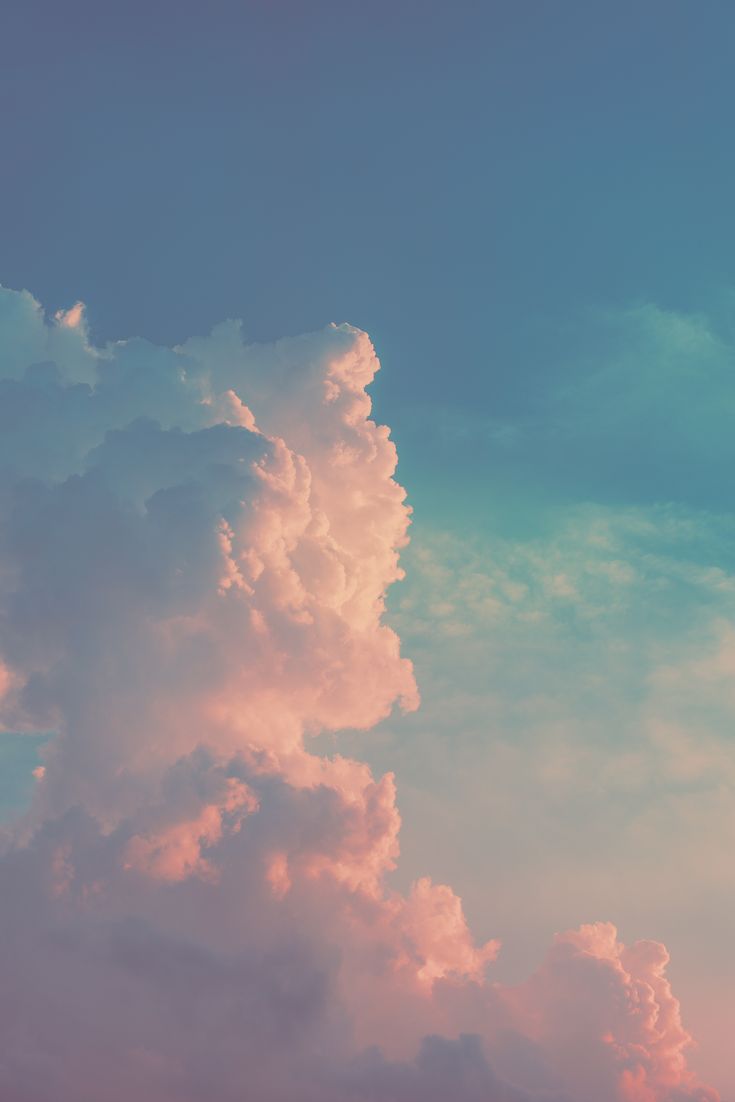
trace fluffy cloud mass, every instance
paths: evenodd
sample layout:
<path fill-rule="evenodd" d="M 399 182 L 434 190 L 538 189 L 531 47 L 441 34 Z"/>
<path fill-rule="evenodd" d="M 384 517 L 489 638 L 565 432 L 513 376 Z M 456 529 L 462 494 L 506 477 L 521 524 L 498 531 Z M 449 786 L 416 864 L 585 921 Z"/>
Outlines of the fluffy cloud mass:
<path fill-rule="evenodd" d="M 695 1083 L 686 1066 L 687 1035 L 665 974 L 667 951 L 655 942 L 622 946 L 612 925 L 601 923 L 559 936 L 530 980 L 512 988 L 491 982 L 498 943 L 476 944 L 452 888 L 422 878 L 404 895 L 391 888 L 400 824 L 392 775 L 376 778 L 360 761 L 314 753 L 308 740 L 321 732 L 371 728 L 397 705 L 412 710 L 419 703 L 411 665 L 383 616 L 386 590 L 398 578 L 409 518 L 387 429 L 372 422 L 366 389 L 379 365 L 367 335 L 346 325 L 267 346 L 249 346 L 233 322 L 171 350 L 135 340 L 93 349 L 80 303 L 48 320 L 32 296 L 4 290 L 0 298 L 0 722 L 7 731 L 51 732 L 30 809 L 7 829 L 0 864 L 0 1021 L 0 1095 L 19 1102 L 446 1102 L 713 1102 L 716 1092 Z"/>

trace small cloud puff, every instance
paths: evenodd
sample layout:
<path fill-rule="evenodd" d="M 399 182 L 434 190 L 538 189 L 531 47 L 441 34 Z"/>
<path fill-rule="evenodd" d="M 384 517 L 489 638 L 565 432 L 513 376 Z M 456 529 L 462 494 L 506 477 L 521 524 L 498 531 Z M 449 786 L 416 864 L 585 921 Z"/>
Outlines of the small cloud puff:
<path fill-rule="evenodd" d="M 85 309 L 84 305 L 80 300 L 68 310 L 60 310 L 56 312 L 54 316 L 57 324 L 64 328 L 73 329 L 79 328 L 84 323 Z"/>

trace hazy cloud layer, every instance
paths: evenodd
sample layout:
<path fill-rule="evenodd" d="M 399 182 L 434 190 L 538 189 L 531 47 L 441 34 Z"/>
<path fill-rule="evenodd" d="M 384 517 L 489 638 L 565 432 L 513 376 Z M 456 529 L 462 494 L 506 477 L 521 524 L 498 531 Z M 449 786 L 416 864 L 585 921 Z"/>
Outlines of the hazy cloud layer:
<path fill-rule="evenodd" d="M 649 303 L 617 308 L 579 311 L 563 320 L 548 320 L 529 364 L 517 373 L 516 392 L 510 395 L 499 380 L 497 393 L 470 407 L 463 393 L 448 387 L 443 402 L 423 403 L 420 395 L 400 431 L 412 454 L 422 454 L 442 488 L 442 508 L 451 512 L 453 499 L 464 527 L 524 537 L 558 521 L 557 513 L 575 503 L 594 501 L 614 508 L 676 502 L 700 511 L 731 512 L 734 500 L 727 472 L 735 459 L 732 424 L 735 407 L 735 342 L 731 295 L 720 306 L 709 314 L 676 313 Z M 505 366 L 488 355 L 484 368 L 487 379 L 502 379 Z M 455 462 L 468 472 L 467 480 L 446 484 L 444 469 L 455 471 Z M 430 505 L 423 515 L 436 524 Z"/>

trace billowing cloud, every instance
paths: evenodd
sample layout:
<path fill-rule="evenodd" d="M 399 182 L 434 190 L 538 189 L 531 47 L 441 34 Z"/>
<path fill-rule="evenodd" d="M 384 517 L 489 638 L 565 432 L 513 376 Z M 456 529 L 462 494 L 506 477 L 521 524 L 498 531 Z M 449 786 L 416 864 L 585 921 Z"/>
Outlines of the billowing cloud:
<path fill-rule="evenodd" d="M 17 1102 L 243 1102 L 423 1102 L 450 1097 L 470 1102 L 712 1102 L 715 1092 L 695 1084 L 684 1059 L 689 1040 L 665 976 L 666 950 L 654 942 L 622 946 L 613 927 L 601 923 L 558 938 L 536 974 L 517 988 L 490 982 L 498 943 L 476 944 L 453 889 L 423 877 L 404 895 L 391 887 L 400 827 L 393 776 L 375 777 L 361 761 L 314 753 L 310 737 L 347 728 L 368 731 L 397 705 L 410 710 L 418 703 L 412 668 L 384 617 L 385 591 L 399 578 L 409 519 L 388 430 L 372 422 L 366 388 L 379 367 L 367 335 L 346 325 L 268 346 L 248 346 L 234 323 L 169 351 L 139 340 L 92 348 L 80 303 L 48 322 L 32 296 L 5 291 L 0 299 L 3 378 L 0 384 L 0 617 L 1 721 L 7 730 L 56 733 L 45 749 L 30 810 L 10 830 L 0 864 L 0 1022 L 0 1094 Z"/>

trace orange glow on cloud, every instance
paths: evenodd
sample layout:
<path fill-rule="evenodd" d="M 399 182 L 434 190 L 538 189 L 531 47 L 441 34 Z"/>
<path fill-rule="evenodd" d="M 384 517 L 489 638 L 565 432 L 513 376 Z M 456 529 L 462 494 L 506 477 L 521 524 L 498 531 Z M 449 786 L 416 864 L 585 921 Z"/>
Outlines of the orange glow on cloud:
<path fill-rule="evenodd" d="M 98 351 L 57 331 L 85 328 L 81 302 L 48 325 L 25 300 L 16 345 L 38 350 L 57 340 L 60 399 L 48 418 L 42 382 L 20 364 L 8 389 L 11 431 L 0 442 L 20 469 L 0 558 L 0 620 L 12 623 L 12 654 L 0 653 L 1 719 L 8 729 L 57 730 L 33 804 L 0 858 L 0 949 L 7 1025 L 0 1043 L 0 1095 L 66 1102 L 218 1102 L 247 1096 L 251 1102 L 413 1102 L 450 1097 L 460 1102 L 714 1102 L 716 1093 L 696 1084 L 686 1065 L 687 1034 L 665 974 L 667 951 L 655 942 L 621 945 L 614 927 L 601 922 L 557 937 L 541 967 L 515 989 L 491 981 L 499 942 L 476 943 L 455 891 L 424 876 L 403 893 L 389 879 L 398 862 L 400 821 L 393 774 L 376 778 L 363 762 L 313 753 L 312 735 L 349 728 L 367 732 L 394 709 L 419 705 L 413 670 L 384 614 L 385 592 L 402 574 L 398 555 L 407 542 L 410 513 L 394 474 L 398 455 L 386 428 L 374 424 L 367 388 L 379 366 L 368 335 L 345 325 L 265 346 L 247 346 L 234 322 L 172 350 L 131 341 Z"/>

